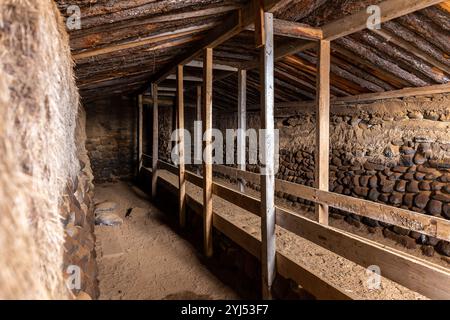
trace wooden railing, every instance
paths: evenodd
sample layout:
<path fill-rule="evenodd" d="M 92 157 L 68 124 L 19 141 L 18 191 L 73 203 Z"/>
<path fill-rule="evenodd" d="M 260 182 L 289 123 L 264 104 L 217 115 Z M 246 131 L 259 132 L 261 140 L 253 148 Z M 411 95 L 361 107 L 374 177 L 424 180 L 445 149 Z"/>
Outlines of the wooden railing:
<path fill-rule="evenodd" d="M 347 232 L 314 221 L 283 208 L 276 207 L 276 225 L 289 231 L 353 262 L 364 267 L 375 265 L 380 267 L 383 276 L 427 297 L 434 299 L 450 299 L 450 270 L 403 252 Z M 275 189 L 316 203 L 323 204 L 373 219 L 412 230 L 444 240 L 450 241 L 450 221 L 360 199 L 323 191 L 277 179 Z M 296 281 L 318 298 L 348 299 L 353 297 L 320 278 L 315 272 L 304 267 L 277 252 L 277 272 Z M 214 226 L 256 257 L 260 257 L 261 241 L 218 215 L 214 213 Z M 213 182 L 213 194 L 259 217 L 260 213 L 260 200 L 220 184 Z M 258 184 L 260 175 L 223 166 L 214 166 L 215 172 L 234 178 Z M 187 170 L 186 180 L 202 189 L 202 177 Z M 187 195 L 187 204 L 196 212 L 202 215 L 202 204 Z M 178 168 L 160 160 L 157 167 L 178 176 Z M 159 181 L 176 192 L 176 186 L 170 185 L 167 180 L 160 179 Z"/>

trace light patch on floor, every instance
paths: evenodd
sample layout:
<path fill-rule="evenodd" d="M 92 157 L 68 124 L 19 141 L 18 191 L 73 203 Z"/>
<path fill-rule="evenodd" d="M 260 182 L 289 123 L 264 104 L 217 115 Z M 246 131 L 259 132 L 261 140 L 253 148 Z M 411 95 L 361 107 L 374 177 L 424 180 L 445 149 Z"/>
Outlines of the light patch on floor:
<path fill-rule="evenodd" d="M 104 300 L 115 299 L 136 299 L 140 300 L 163 299 L 239 299 L 236 294 L 213 275 L 200 261 L 198 251 L 188 242 L 175 233 L 163 220 L 163 214 L 149 203 L 145 194 L 139 190 L 125 183 L 101 185 L 96 187 L 96 202 L 109 200 L 117 203 L 117 214 L 124 219 L 124 224 L 118 227 L 96 226 L 96 247 L 99 272 L 100 299 Z"/>

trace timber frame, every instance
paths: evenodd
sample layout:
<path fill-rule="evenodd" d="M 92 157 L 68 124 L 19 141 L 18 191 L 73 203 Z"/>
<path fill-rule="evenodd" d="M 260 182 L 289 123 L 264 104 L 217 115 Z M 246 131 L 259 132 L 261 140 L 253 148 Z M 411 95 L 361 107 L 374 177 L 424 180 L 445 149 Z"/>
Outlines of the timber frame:
<path fill-rule="evenodd" d="M 158 182 L 179 194 L 180 226 L 185 227 L 186 206 L 204 217 L 204 250 L 207 257 L 212 257 L 212 229 L 216 228 L 261 260 L 263 297 L 271 299 L 271 288 L 276 272 L 295 281 L 318 298 L 331 299 L 353 299 L 350 295 L 326 282 L 312 270 L 308 270 L 276 251 L 275 224 L 362 266 L 378 265 L 382 268 L 384 276 L 432 299 L 450 299 L 450 272 L 444 268 L 368 240 L 328 226 L 328 207 L 332 207 L 435 237 L 450 242 L 450 221 L 410 211 L 329 192 L 328 187 L 329 153 L 329 117 L 331 105 L 356 101 L 368 101 L 393 97 L 402 97 L 433 93 L 450 92 L 450 84 L 418 88 L 414 88 L 339 98 L 330 97 L 330 43 L 355 32 L 365 29 L 368 15 L 365 10 L 318 28 L 313 28 L 300 24 L 274 19 L 270 11 L 280 2 L 275 0 L 251 1 L 249 5 L 230 14 L 223 24 L 209 32 L 197 46 L 175 58 L 152 77 L 150 84 L 153 89 L 154 116 L 153 123 L 158 123 L 158 85 L 176 70 L 177 92 L 177 129 L 184 129 L 184 108 L 183 65 L 194 64 L 203 69 L 202 88 L 197 84 L 197 119 L 201 118 L 203 122 L 202 132 L 206 133 L 204 143 L 203 175 L 187 171 L 184 166 L 184 147 L 179 148 L 180 161 L 178 166 L 158 160 L 158 149 L 153 148 L 152 163 L 152 193 L 155 197 Z M 212 125 L 213 49 L 244 30 L 255 30 L 255 46 L 260 48 L 260 60 L 242 65 L 238 68 L 229 70 L 232 74 L 238 72 L 239 85 L 238 116 L 240 129 L 245 129 L 246 115 L 246 72 L 259 66 L 261 99 L 259 108 L 261 113 L 261 127 L 267 129 L 264 167 L 260 175 L 245 171 L 245 165 L 240 165 L 238 169 L 212 164 L 211 136 L 209 131 Z M 273 135 L 274 125 L 274 62 L 288 55 L 318 47 L 316 95 L 315 102 L 303 103 L 316 109 L 317 119 L 315 188 L 274 179 L 274 139 Z M 213 209 L 213 194 L 234 204 L 261 218 L 262 240 L 257 239 L 217 215 Z M 317 220 L 312 221 L 275 206 L 274 200 L 276 191 L 284 192 L 316 203 Z M 410 0 L 385 0 L 379 4 L 382 10 L 382 23 L 443 2 L 439 0 L 417 0 L 412 5 Z M 213 182 L 213 170 L 238 180 L 237 191 Z M 191 198 L 186 193 L 186 181 L 203 188 L 203 204 Z M 245 182 L 261 183 L 261 200 L 245 194 Z M 158 170 L 165 170 L 180 177 L 178 188 L 158 176 Z M 273 34 L 288 37 L 290 41 L 279 47 L 274 47 Z M 239 136 L 241 157 L 245 160 L 245 139 Z M 285 108 L 299 107 L 299 101 L 281 105 Z M 153 130 L 153 141 L 157 144 L 157 125 Z M 192 62 L 203 55 L 203 63 Z M 139 155 L 139 168 L 141 168 L 142 146 Z M 183 136 L 179 134 L 179 141 L 183 142 Z M 139 100 L 142 106 L 142 96 Z"/>

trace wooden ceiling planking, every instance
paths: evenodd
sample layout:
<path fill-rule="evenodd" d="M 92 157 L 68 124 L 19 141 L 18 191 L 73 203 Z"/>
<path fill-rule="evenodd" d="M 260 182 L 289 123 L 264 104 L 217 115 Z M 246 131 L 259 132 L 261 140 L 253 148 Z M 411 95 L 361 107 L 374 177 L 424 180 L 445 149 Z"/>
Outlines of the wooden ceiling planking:
<path fill-rule="evenodd" d="M 70 32 L 71 45 L 76 63 L 76 72 L 82 95 L 94 97 L 96 88 L 105 96 L 110 89 L 112 94 L 129 94 L 144 84 L 148 84 L 148 79 L 176 57 L 199 43 L 209 30 L 220 24 L 230 12 L 247 4 L 246 0 L 193 0 L 179 1 L 159 0 L 97 1 L 57 0 L 62 13 L 70 5 L 80 5 L 82 10 L 82 29 Z M 332 43 L 331 92 L 336 97 L 365 93 L 387 91 L 414 86 L 422 86 L 449 82 L 450 72 L 449 50 L 450 6 L 449 1 L 385 23 L 381 30 L 361 31 Z M 281 54 L 293 46 L 303 45 L 306 52 L 288 57 L 275 64 L 276 88 L 276 101 L 287 101 L 292 98 L 310 100 L 315 96 L 315 53 L 310 41 L 289 41 L 285 38 L 276 36 L 276 51 Z M 281 0 L 272 10 L 277 18 L 319 27 L 363 10 L 370 4 L 378 3 L 383 0 Z M 236 67 L 246 67 L 257 64 L 258 52 L 254 47 L 254 32 L 243 31 L 214 49 L 214 61 Z M 221 99 L 220 94 L 231 94 L 227 99 L 236 99 L 237 78 L 233 75 L 231 79 L 222 79 L 225 75 L 215 76 L 219 89 L 217 99 Z M 253 102 L 258 101 L 257 71 L 248 88 L 248 99 Z"/>

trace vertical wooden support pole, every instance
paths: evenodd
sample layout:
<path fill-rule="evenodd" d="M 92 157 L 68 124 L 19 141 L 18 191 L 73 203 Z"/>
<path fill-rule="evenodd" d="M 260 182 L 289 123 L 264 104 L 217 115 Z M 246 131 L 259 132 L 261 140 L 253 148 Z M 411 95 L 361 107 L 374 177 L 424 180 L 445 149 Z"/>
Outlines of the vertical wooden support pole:
<path fill-rule="evenodd" d="M 273 13 L 264 13 L 265 39 L 264 40 L 265 45 L 260 50 L 260 72 L 261 112 L 261 127 L 264 134 L 260 136 L 260 145 L 262 158 L 261 163 L 261 218 L 262 240 L 262 286 L 264 299 L 272 299 L 271 288 L 276 274 L 275 267 L 276 248 L 275 229 L 275 159 L 274 106 L 274 53 L 273 30 Z"/>
<path fill-rule="evenodd" d="M 246 91 L 247 87 L 246 80 L 247 74 L 246 70 L 239 70 L 238 73 L 238 134 L 237 138 L 238 158 L 238 168 L 243 171 L 247 170 L 246 169 L 246 99 Z M 240 192 L 244 192 L 246 183 L 243 179 L 239 179 L 238 184 Z"/>
<path fill-rule="evenodd" d="M 330 41 L 323 41 L 319 41 L 317 74 L 316 103 L 316 137 L 315 180 L 315 187 L 320 190 L 329 191 L 329 129 L 330 107 Z M 318 221 L 322 224 L 328 225 L 328 206 L 319 204 L 316 204 L 316 216 Z"/>
<path fill-rule="evenodd" d="M 202 121 L 204 134 L 203 145 L 204 149 L 203 160 L 203 207 L 204 229 L 204 249 L 206 257 L 211 257 L 213 254 L 213 245 L 212 232 L 213 228 L 212 223 L 213 214 L 212 195 L 212 130 L 212 102 L 213 58 L 213 49 L 211 48 L 204 49 L 203 57 L 204 61 L 203 68 L 204 73 L 203 77 L 202 104 Z"/>
<path fill-rule="evenodd" d="M 196 112 L 196 121 L 202 122 L 202 88 L 199 84 L 199 86 L 197 86 L 197 93 Z M 202 151 L 199 155 L 195 154 L 197 162 L 200 163 L 202 158 Z M 200 175 L 201 173 L 200 167 L 198 165 L 197 167 L 197 174 Z M 200 130 L 201 136 L 199 140 L 200 141 L 204 140 L 203 139 L 202 133 L 202 129 Z"/>
<path fill-rule="evenodd" d="M 177 69 L 177 117 L 178 129 L 179 163 L 179 219 L 180 227 L 183 228 L 186 226 L 186 189 L 185 166 L 185 148 L 184 125 L 185 127 L 184 118 L 184 91 L 183 66 L 178 64 Z"/>
<path fill-rule="evenodd" d="M 158 167 L 159 153 L 159 133 L 158 110 L 158 85 L 154 83 L 152 86 L 153 108 L 153 114 L 152 145 L 152 198 L 155 199 L 156 197 L 157 186 L 158 174 L 158 170 L 157 165 Z"/>
<path fill-rule="evenodd" d="M 140 172 L 143 164 L 143 96 L 139 94 L 138 99 L 138 130 L 137 134 L 138 154 L 137 174 L 138 176 Z"/>

